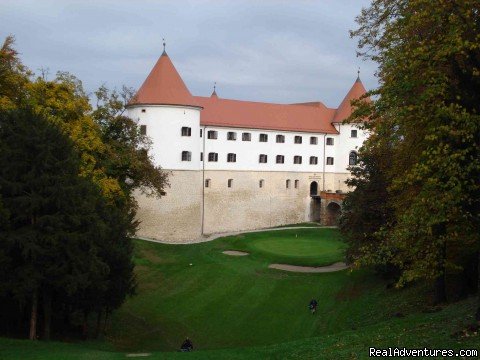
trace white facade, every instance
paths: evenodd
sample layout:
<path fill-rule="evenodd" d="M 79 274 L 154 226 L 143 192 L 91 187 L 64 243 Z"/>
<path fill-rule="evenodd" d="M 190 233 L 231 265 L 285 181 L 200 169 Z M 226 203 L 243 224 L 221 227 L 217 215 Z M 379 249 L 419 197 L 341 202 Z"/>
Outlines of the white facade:
<path fill-rule="evenodd" d="M 129 116 L 137 120 L 139 125 L 146 125 L 146 131 L 152 142 L 151 154 L 155 158 L 155 163 L 165 169 L 172 170 L 209 170 L 271 172 L 300 172 L 348 174 L 350 152 L 357 152 L 368 135 L 364 130 L 359 129 L 353 124 L 335 124 L 338 134 L 313 133 L 210 126 L 200 126 L 201 111 L 199 108 L 161 105 L 149 106 L 135 106 L 128 109 Z M 209 131 L 216 131 L 216 139 L 207 138 Z M 260 155 L 267 155 L 267 163 L 260 163 Z M 216 161 L 210 161 L 208 156 L 212 153 L 217 154 Z M 243 141 L 243 133 L 249 133 L 250 141 Z M 182 159 L 182 152 L 190 152 L 190 157 Z M 267 142 L 260 141 L 261 134 L 267 135 Z M 182 128 L 188 128 L 188 136 L 182 135 Z M 277 155 L 283 156 L 283 163 L 277 163 Z M 228 140 L 228 133 L 233 133 L 235 140 Z M 277 135 L 283 136 L 284 142 L 277 142 Z M 234 154 L 234 161 L 228 161 L 228 154 Z M 301 158 L 301 165 L 293 160 L 296 156 Z M 295 143 L 295 137 L 301 137 L 301 143 Z M 333 158 L 333 164 L 327 164 L 327 158 Z M 316 144 L 311 144 L 311 137 L 316 138 Z M 344 187 L 340 185 L 331 190 L 338 190 Z M 333 139 L 333 145 L 329 144 L 328 138 Z M 356 130 L 356 137 L 352 136 L 352 130 Z M 311 157 L 315 158 L 311 164 Z M 200 160 L 203 152 L 203 161 Z"/>

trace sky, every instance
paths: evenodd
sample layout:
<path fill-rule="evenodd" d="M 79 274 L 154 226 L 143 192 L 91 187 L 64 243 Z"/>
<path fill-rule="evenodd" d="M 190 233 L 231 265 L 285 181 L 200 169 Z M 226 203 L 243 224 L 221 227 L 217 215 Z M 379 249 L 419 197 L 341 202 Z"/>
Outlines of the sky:
<path fill-rule="evenodd" d="M 163 51 L 162 38 L 165 38 L 167 52 L 190 91 L 194 95 L 209 96 L 216 80 L 218 95 L 224 98 L 281 103 L 321 101 L 330 107 L 337 107 L 356 79 L 359 66 L 362 81 L 368 90 L 378 86 L 375 78 L 376 64 L 356 57 L 357 40 L 350 38 L 348 31 L 356 27 L 354 19 L 369 0 L 290 0 L 223 1 L 219 0 L 197 1 L 98 0 L 94 1 L 84 0 L 0 0 L 0 40 L 11 34 L 16 37 L 16 47 L 24 64 L 37 74 L 41 68 L 49 70 L 49 77 L 53 77 L 57 71 L 68 71 L 81 79 L 85 88 L 90 93 L 104 83 L 111 88 L 119 88 L 124 85 L 138 89 Z"/>

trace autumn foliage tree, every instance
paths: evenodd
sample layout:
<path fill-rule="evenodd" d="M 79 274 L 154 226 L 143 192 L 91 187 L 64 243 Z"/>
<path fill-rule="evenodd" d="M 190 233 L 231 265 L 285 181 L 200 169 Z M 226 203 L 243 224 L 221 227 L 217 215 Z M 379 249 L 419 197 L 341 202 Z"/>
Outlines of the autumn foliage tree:
<path fill-rule="evenodd" d="M 379 141 L 387 142 L 390 149 L 390 164 L 381 167 L 387 179 L 387 200 L 394 213 L 392 221 L 385 223 L 380 232 L 374 231 L 368 235 L 381 240 L 381 244 L 357 253 L 357 263 L 368 263 L 381 252 L 383 261 L 391 262 L 402 270 L 399 285 L 418 279 L 431 280 L 435 286 L 435 303 L 445 301 L 447 297 L 445 282 L 446 275 L 461 268 L 460 253 L 479 251 L 480 235 L 480 92 L 480 10 L 478 1 L 375 0 L 357 16 L 358 28 L 351 33 L 359 42 L 359 54 L 378 63 L 379 88 L 374 93 L 379 96 L 370 109 L 371 129 L 374 134 L 383 134 L 383 139 L 378 136 L 366 143 L 364 153 L 371 153 Z M 480 319 L 480 307 L 476 317 Z"/>
<path fill-rule="evenodd" d="M 13 46 L 14 38 L 8 36 L 0 50 L 0 159 L 2 163 L 0 181 L 0 265 L 4 274 L 0 286 L 0 330 L 22 331 L 28 318 L 31 339 L 36 338 L 37 322 L 43 327 L 42 338 L 49 339 L 51 324 L 71 323 L 70 319 L 82 319 L 84 333 L 86 337 L 89 314 L 97 313 L 97 328 L 95 333 L 100 333 L 100 323 L 130 295 L 134 294 L 136 284 L 133 269 L 131 237 L 135 234 L 137 224 L 134 191 L 142 191 L 150 195 L 160 197 L 167 183 L 167 174 L 154 164 L 148 154 L 149 142 L 140 132 L 135 122 L 122 114 L 125 103 L 117 102 L 117 93 L 100 88 L 97 94 L 99 102 L 94 110 L 80 80 L 65 72 L 58 72 L 53 79 L 47 79 L 45 74 L 36 78 L 21 62 Z"/>

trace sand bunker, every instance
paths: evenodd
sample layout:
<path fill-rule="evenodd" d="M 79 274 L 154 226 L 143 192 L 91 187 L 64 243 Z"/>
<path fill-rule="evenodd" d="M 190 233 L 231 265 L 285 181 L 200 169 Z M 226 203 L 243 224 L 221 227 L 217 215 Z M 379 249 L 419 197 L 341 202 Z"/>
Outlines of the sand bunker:
<path fill-rule="evenodd" d="M 287 271 L 293 272 L 310 273 L 325 273 L 338 271 L 343 270 L 348 268 L 347 264 L 343 262 L 338 262 L 328 266 L 318 267 L 298 266 L 294 265 L 282 264 L 269 264 L 269 268 Z"/>
<path fill-rule="evenodd" d="M 150 353 L 129 353 L 131 354 L 126 354 L 126 357 L 148 357 L 152 354 Z"/>
<path fill-rule="evenodd" d="M 243 256 L 250 255 L 248 254 L 250 253 L 246 252 L 231 250 L 227 250 L 222 252 L 224 254 L 232 256 Z"/>

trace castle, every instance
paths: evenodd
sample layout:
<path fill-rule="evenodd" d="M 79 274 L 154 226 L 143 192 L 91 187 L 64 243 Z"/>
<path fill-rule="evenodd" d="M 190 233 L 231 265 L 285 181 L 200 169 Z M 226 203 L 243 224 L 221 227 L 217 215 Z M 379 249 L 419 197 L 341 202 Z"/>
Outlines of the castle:
<path fill-rule="evenodd" d="M 127 108 L 128 116 L 138 121 L 140 131 L 152 139 L 151 153 L 156 164 L 170 172 L 170 186 L 162 198 L 150 198 L 138 193 L 137 198 L 139 204 L 138 217 L 141 222 L 137 235 L 149 238 L 178 242 L 197 239 L 206 234 L 264 228 L 308 221 L 320 221 L 325 224 L 332 224 L 339 212 L 342 194 L 348 190 L 345 181 L 349 175 L 348 166 L 357 162 L 357 152 L 368 134 L 353 124 L 343 124 L 351 113 L 351 100 L 360 98 L 366 91 L 359 76 L 337 109 L 328 108 L 321 102 L 290 104 L 278 104 L 224 99 L 217 95 L 215 88 L 210 97 L 192 96 L 164 49 L 162 54 L 139 90 L 133 102 Z"/>

